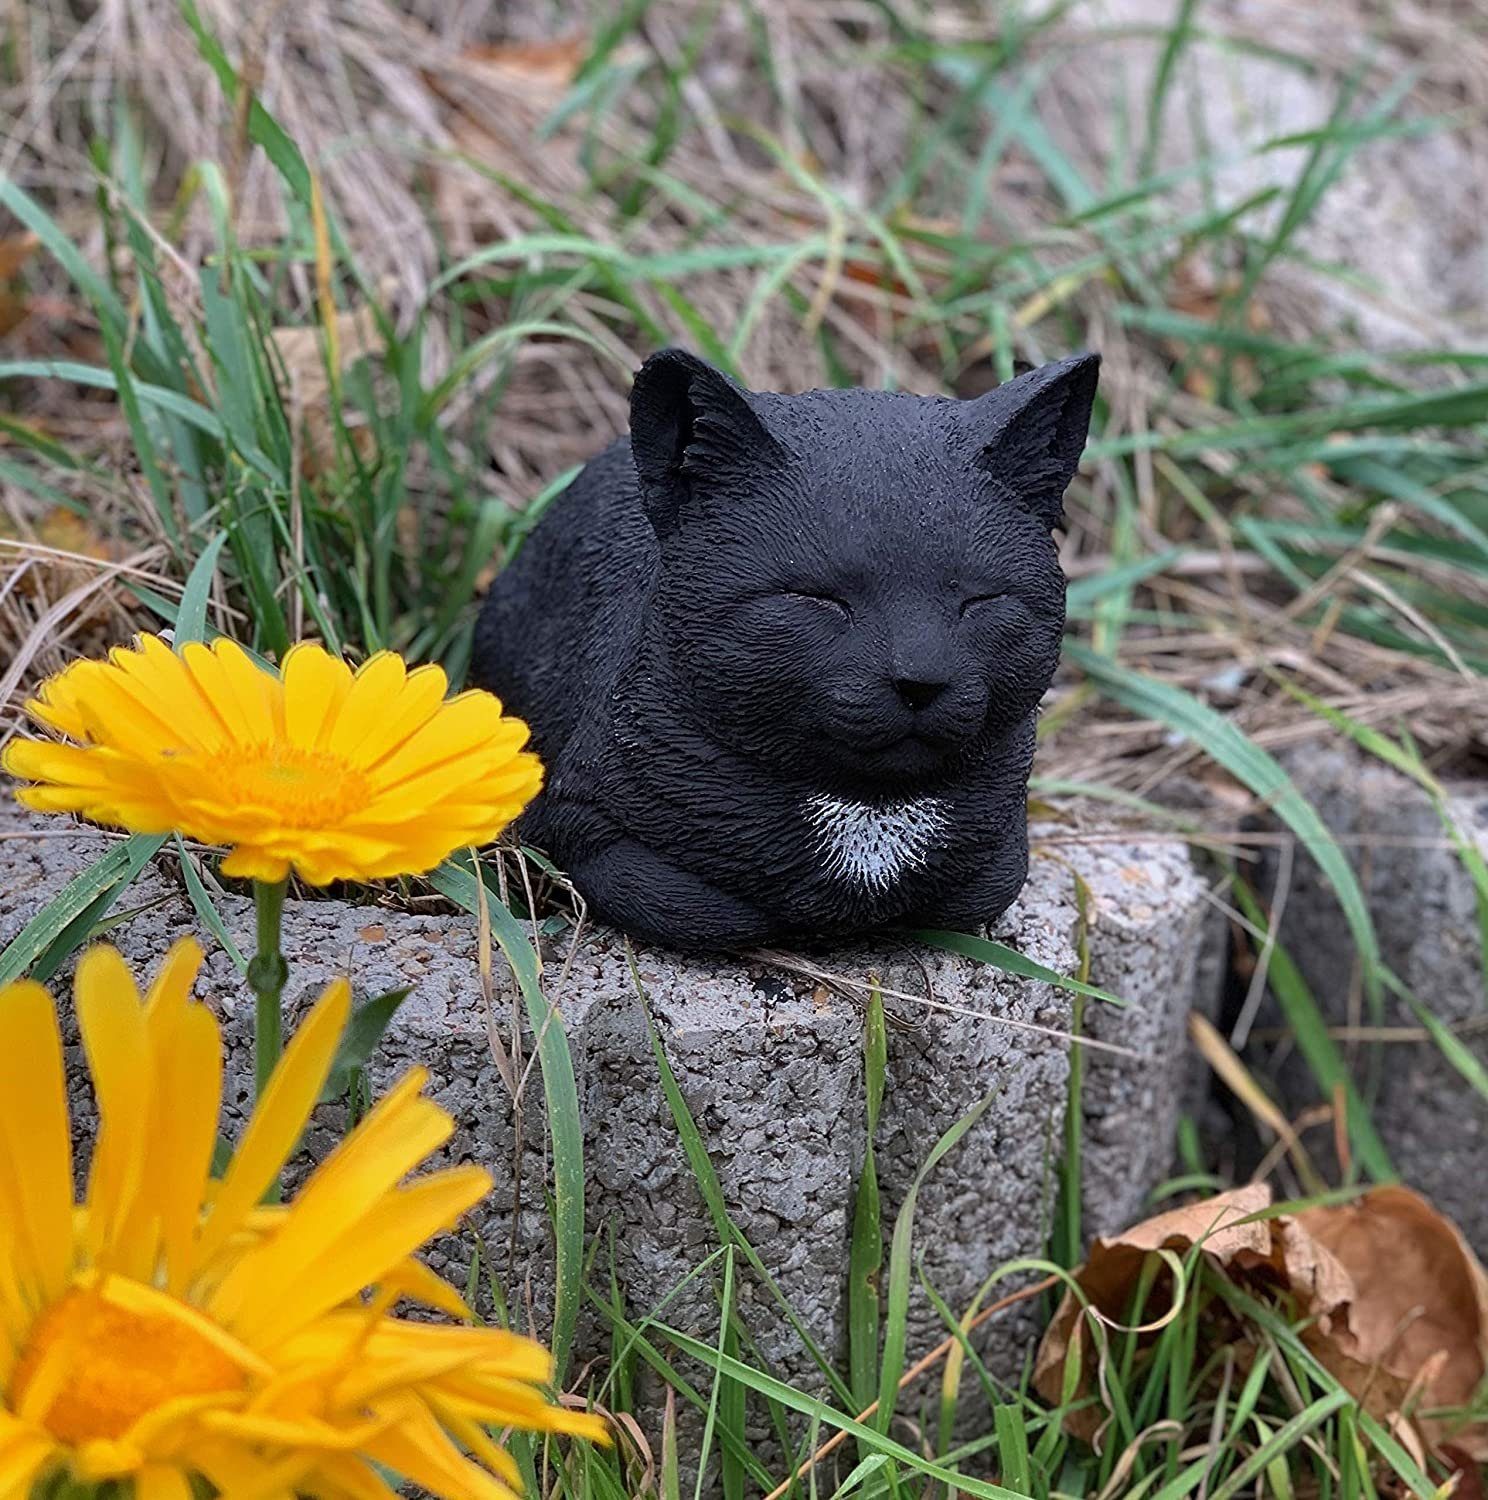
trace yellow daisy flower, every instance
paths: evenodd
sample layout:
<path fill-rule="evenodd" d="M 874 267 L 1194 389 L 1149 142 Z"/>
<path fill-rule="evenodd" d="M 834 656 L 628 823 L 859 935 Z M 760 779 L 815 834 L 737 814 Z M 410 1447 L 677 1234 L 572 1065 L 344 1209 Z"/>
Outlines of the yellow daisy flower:
<path fill-rule="evenodd" d="M 299 1139 L 327 1077 L 349 1009 L 348 984 L 333 983 L 295 1035 L 220 1182 L 208 1178 L 221 1105 L 222 1041 L 212 1013 L 189 998 L 201 950 L 188 941 L 172 949 L 143 1002 L 117 952 L 95 947 L 78 965 L 75 1005 L 100 1115 L 83 1204 L 75 1206 L 63 1054 L 55 1010 L 47 991 L 31 981 L 0 988 L 0 1495 L 17 1496 L 61 1470 L 80 1484 L 133 1478 L 137 1500 L 190 1500 L 193 1475 L 225 1494 L 351 1500 L 393 1500 L 376 1464 L 447 1500 L 509 1500 L 520 1480 L 514 1463 L 488 1430 L 514 1428 L 605 1438 L 599 1418 L 551 1404 L 540 1389 L 553 1371 L 542 1346 L 507 1331 L 394 1319 L 389 1310 L 402 1296 L 462 1316 L 460 1297 L 412 1255 L 429 1237 L 450 1227 L 490 1189 L 486 1172 L 464 1165 L 404 1181 L 452 1133 L 451 1117 L 422 1095 L 423 1071 L 408 1074 L 312 1174 L 291 1206 L 259 1206 Z"/>
<path fill-rule="evenodd" d="M 188 644 L 178 653 L 157 636 L 142 636 L 132 649 L 116 648 L 106 660 L 81 660 L 47 681 L 27 708 L 32 717 L 75 743 L 13 740 L 0 762 L 15 777 L 34 783 L 16 794 L 24 804 L 40 811 L 76 813 L 139 833 L 179 832 L 207 844 L 232 846 L 222 870 L 230 875 L 277 883 L 293 869 L 310 884 L 395 877 L 430 870 L 455 848 L 486 843 L 519 814 L 541 786 L 541 762 L 523 749 L 529 730 L 488 693 L 470 690 L 446 701 L 447 677 L 436 665 L 410 671 L 395 653 L 378 653 L 356 671 L 315 643 L 290 649 L 278 676 L 264 671 L 233 641 Z"/>

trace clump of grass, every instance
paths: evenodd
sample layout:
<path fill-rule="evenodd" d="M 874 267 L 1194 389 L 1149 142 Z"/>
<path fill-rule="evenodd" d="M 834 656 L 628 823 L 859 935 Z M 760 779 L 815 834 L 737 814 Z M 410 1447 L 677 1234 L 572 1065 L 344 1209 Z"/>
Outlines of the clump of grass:
<path fill-rule="evenodd" d="M 1256 1492 L 1372 1497 L 1386 1487 L 1426 1499 L 1441 1492 L 1405 1443 L 1363 1409 L 1308 1349 L 1285 1297 L 1267 1300 L 1237 1286 L 1194 1249 L 1175 1266 L 1153 1255 L 1118 1326 L 1094 1324 L 1094 1379 L 1073 1358 L 1066 1368 L 1066 1399 L 1052 1408 L 1032 1394 L 1028 1375 L 989 1370 L 976 1350 L 975 1329 L 1069 1279 L 1055 1261 L 1026 1261 L 999 1267 L 967 1308 L 950 1308 L 928 1284 L 920 1287 L 944 1319 L 945 1339 L 932 1350 L 911 1350 L 906 1343 L 915 1195 L 908 1195 L 892 1227 L 881 1218 L 867 1162 L 851 1236 L 854 1268 L 867 1267 L 888 1237 L 892 1243 L 885 1280 L 854 1275 L 848 1299 L 851 1387 L 791 1312 L 760 1256 L 732 1220 L 707 1150 L 659 1043 L 652 1043 L 679 1140 L 716 1236 L 686 1280 L 710 1282 L 718 1298 L 718 1337 L 668 1321 L 669 1297 L 642 1318 L 628 1312 L 619 1289 L 591 1287 L 588 1295 L 629 1360 L 661 1376 L 668 1390 L 665 1431 L 693 1436 L 681 1460 L 669 1446 L 653 1482 L 665 1496 L 718 1461 L 725 1495 L 756 1487 L 772 1500 L 823 1493 L 929 1497 L 943 1486 L 978 1497 L 1235 1495 Z M 801 1341 L 801 1360 L 820 1369 L 818 1380 L 787 1383 L 749 1352 L 738 1287 L 746 1275 L 792 1320 Z M 622 1449 L 613 1456 L 585 1455 L 609 1472 L 570 1477 L 575 1493 L 634 1488 L 637 1454 Z M 870 1103 L 884 1084 L 880 1003 L 868 1013 L 866 1085 Z M 1098 1400 L 1106 1412 L 1093 1445 L 1069 1435 L 1067 1419 L 1089 1414 Z M 926 1157 L 923 1177 L 975 1122 L 978 1109 L 956 1124 Z M 777 1442 L 763 1447 L 750 1437 L 749 1413 L 768 1417 Z M 619 1359 L 596 1396 L 612 1400 L 625 1365 Z"/>

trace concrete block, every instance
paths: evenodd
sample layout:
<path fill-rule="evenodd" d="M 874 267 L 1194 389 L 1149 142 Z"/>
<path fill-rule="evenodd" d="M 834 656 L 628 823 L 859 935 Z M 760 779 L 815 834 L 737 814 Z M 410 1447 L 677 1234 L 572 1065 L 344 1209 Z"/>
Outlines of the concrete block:
<path fill-rule="evenodd" d="M 1343 847 L 1358 875 L 1379 937 L 1384 962 L 1425 1006 L 1453 1030 L 1478 1061 L 1488 1066 L 1488 997 L 1485 993 L 1475 888 L 1424 792 L 1407 777 L 1345 746 L 1306 746 L 1287 753 L 1287 769 Z M 1388 993 L 1382 1018 L 1386 1039 L 1340 1041 L 1397 1171 L 1455 1219 L 1480 1254 L 1488 1254 L 1488 1201 L 1480 1182 L 1488 1141 L 1488 1105 L 1425 1035 L 1410 1007 Z M 1364 1000 L 1355 950 L 1333 890 L 1310 859 L 1298 851 L 1279 900 L 1285 900 L 1278 937 L 1305 977 L 1330 1025 L 1377 1030 Z M 1451 819 L 1488 857 L 1488 782 L 1449 785 Z M 1274 1071 L 1293 1112 L 1318 1102 L 1318 1091 L 1304 1065 L 1294 1058 Z M 1281 862 L 1269 861 L 1273 884 Z"/>
<path fill-rule="evenodd" d="M 887 1221 L 936 1140 L 990 1091 L 991 1108 L 920 1189 L 915 1245 L 931 1284 L 959 1312 L 998 1265 L 1045 1252 L 1068 1092 L 1070 996 L 950 953 L 892 938 L 808 958 L 810 977 L 755 960 L 685 958 L 645 948 L 635 954 L 644 1010 L 622 938 L 603 929 L 545 943 L 547 993 L 566 1025 L 587 1130 L 587 1228 L 611 1254 L 631 1311 L 651 1312 L 716 1246 L 662 1094 L 646 1026 L 647 1009 L 713 1160 L 730 1210 L 812 1337 L 836 1360 L 845 1356 L 845 1275 L 852 1208 L 865 1137 L 862 998 L 875 980 L 892 993 L 887 1092 L 877 1145 Z M 1089 1050 L 1083 1099 L 1085 1228 L 1094 1234 L 1139 1217 L 1151 1186 L 1168 1173 L 1173 1127 L 1189 1065 L 1184 1030 L 1207 913 L 1203 883 L 1182 844 L 1084 828 L 1037 829 L 1031 882 L 993 935 L 1061 974 L 1077 970 L 1076 873 L 1088 885 L 1091 980 L 1130 999 L 1128 1009 L 1086 1006 L 1085 1033 L 1120 1052 Z M 472 1231 L 447 1237 L 433 1258 L 461 1279 L 478 1237 L 518 1316 L 543 1326 L 552 1295 L 541 1077 L 532 1076 L 516 1109 L 492 1059 L 488 1023 L 511 1044 L 514 994 L 498 952 L 491 1016 L 482 997 L 474 919 L 446 910 L 417 913 L 334 901 L 290 901 L 284 926 L 295 1012 L 335 974 L 349 969 L 362 996 L 411 982 L 414 986 L 370 1072 L 379 1090 L 414 1060 L 431 1069 L 434 1094 L 460 1125 L 447 1154 L 484 1162 L 498 1185 Z M 10 813 L 0 825 L 0 945 L 104 847 L 103 834 Z M 162 860 L 121 903 L 133 914 L 108 934 L 134 966 L 149 967 L 177 935 L 201 930 L 170 860 Z M 229 1126 L 249 1104 L 248 997 L 227 956 L 212 949 L 198 989 L 222 1014 L 231 1041 Z M 754 1339 L 781 1376 L 821 1390 L 823 1382 L 768 1294 L 745 1278 L 741 1307 Z M 994 1371 L 1015 1373 L 1036 1331 L 1030 1310 L 987 1327 L 982 1349 Z M 698 1277 L 666 1308 L 666 1320 L 712 1339 L 718 1322 L 712 1277 Z M 939 1317 L 917 1289 L 909 1341 L 912 1356 L 944 1336 Z M 345 1119 L 339 1106 L 325 1106 L 307 1144 L 307 1161 L 325 1153 Z M 251 943 L 250 902 L 228 896 L 219 910 L 241 946 Z M 602 1353 L 600 1329 L 588 1326 L 582 1354 Z"/>

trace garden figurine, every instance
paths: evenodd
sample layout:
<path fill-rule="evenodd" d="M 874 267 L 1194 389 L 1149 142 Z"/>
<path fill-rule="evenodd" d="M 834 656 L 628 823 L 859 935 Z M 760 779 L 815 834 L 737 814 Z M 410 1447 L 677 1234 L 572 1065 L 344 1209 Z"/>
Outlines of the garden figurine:
<path fill-rule="evenodd" d="M 965 928 L 994 920 L 1016 897 L 1027 875 L 1026 794 L 1039 704 L 1056 670 L 1065 616 L 1065 582 L 1053 537 L 1088 431 L 1100 360 L 1089 353 L 1031 370 L 971 401 L 855 389 L 783 394 L 746 391 L 702 360 L 674 348 L 648 358 L 633 385 L 630 431 L 586 466 L 491 587 L 475 636 L 474 676 L 530 724 L 549 777 L 518 828 L 566 870 L 595 913 L 638 938 L 690 950 L 837 937 L 892 924 Z"/>

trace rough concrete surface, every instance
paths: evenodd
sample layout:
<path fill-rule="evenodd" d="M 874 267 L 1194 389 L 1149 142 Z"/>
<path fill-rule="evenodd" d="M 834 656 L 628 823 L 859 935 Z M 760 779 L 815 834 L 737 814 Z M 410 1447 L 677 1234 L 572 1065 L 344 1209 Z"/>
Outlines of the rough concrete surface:
<path fill-rule="evenodd" d="M 1347 748 L 1311 746 L 1287 753 L 1287 770 L 1340 842 L 1359 876 L 1379 938 L 1383 960 L 1425 1007 L 1448 1025 L 1480 1063 L 1488 1065 L 1488 1019 L 1475 888 L 1424 792 L 1408 778 Z M 1456 1220 L 1480 1254 L 1488 1254 L 1488 1201 L 1481 1179 L 1488 1142 L 1488 1106 L 1423 1031 L 1407 1004 L 1387 993 L 1382 1024 L 1416 1034 L 1418 1040 L 1343 1042 L 1343 1048 L 1398 1172 Z M 1285 902 L 1278 937 L 1303 974 L 1331 1025 L 1373 1027 L 1376 1023 L 1362 994 L 1357 958 L 1333 891 L 1311 860 L 1298 852 L 1288 878 L 1278 880 L 1279 862 L 1271 861 L 1277 899 Z M 1449 785 L 1452 821 L 1488 857 L 1488 783 Z M 1293 1113 L 1319 1100 L 1316 1086 L 1301 1061 L 1291 1059 L 1277 1071 Z"/>
<path fill-rule="evenodd" d="M 861 1007 L 831 985 L 756 961 L 686 959 L 642 948 L 635 958 L 650 1015 L 716 1167 L 730 1210 L 812 1336 L 837 1359 L 844 1355 L 846 1245 L 865 1136 Z M 1068 1087 L 1069 995 L 946 952 L 886 939 L 809 959 L 822 970 L 925 1000 L 890 997 L 889 1078 L 877 1147 L 887 1220 L 936 1140 L 990 1090 L 996 1093 L 988 1112 L 920 1189 L 914 1244 L 928 1278 L 953 1309 L 964 1309 L 994 1268 L 1045 1250 Z M 1203 883 L 1181 844 L 1060 827 L 1044 830 L 1028 887 L 993 935 L 1062 974 L 1077 970 L 1074 871 L 1089 885 L 1091 979 L 1133 1002 L 1120 1011 L 1090 1002 L 1085 1030 L 1133 1055 L 1088 1051 L 1084 1107 L 1086 1232 L 1114 1228 L 1140 1214 L 1149 1188 L 1166 1173 L 1188 1064 L 1184 1031 L 1206 912 Z M 430 1068 L 433 1094 L 459 1122 L 448 1155 L 488 1164 L 498 1184 L 475 1224 L 509 1298 L 543 1324 L 551 1281 L 541 1080 L 534 1076 L 523 1096 L 520 1219 L 516 1222 L 514 1106 L 492 1060 L 478 971 L 476 922 L 462 914 L 419 914 L 321 900 L 289 903 L 284 927 L 294 1011 L 348 967 L 360 996 L 415 984 L 370 1072 L 378 1090 L 415 1060 Z M 716 1246 L 666 1106 L 623 940 L 597 929 L 570 955 L 568 934 L 546 945 L 546 989 L 566 1024 L 586 1123 L 588 1231 L 601 1236 L 606 1279 L 610 1248 L 631 1311 L 651 1312 Z M 0 830 L 0 946 L 105 846 L 101 834 L 11 814 Z M 148 969 L 176 936 L 201 931 L 172 861 L 160 861 L 119 904 L 133 914 L 108 934 L 135 966 Z M 232 1051 L 228 1072 L 230 1128 L 243 1117 L 250 1082 L 247 993 L 227 956 L 206 938 L 209 955 L 198 990 L 224 1017 Z M 761 1350 L 784 1377 L 821 1387 L 815 1369 L 767 1294 L 744 1277 L 742 1314 Z M 994 1371 L 1014 1373 L 1035 1329 L 1028 1314 L 990 1324 L 982 1348 Z M 716 1337 L 714 1281 L 700 1276 L 666 1307 L 667 1322 Z M 911 1315 L 910 1353 L 940 1340 L 944 1327 L 918 1289 Z M 470 1262 L 474 1234 L 445 1239 L 434 1258 L 458 1280 Z M 513 995 L 498 953 L 493 1024 L 510 1043 Z M 249 901 L 227 896 L 218 909 L 241 947 L 252 940 Z M 311 1158 L 325 1153 L 342 1121 L 338 1107 L 326 1106 L 307 1146 Z M 584 1353 L 603 1351 L 599 1329 L 588 1327 Z"/>

